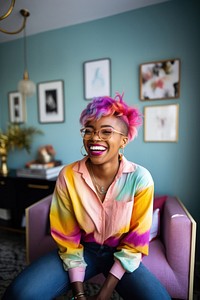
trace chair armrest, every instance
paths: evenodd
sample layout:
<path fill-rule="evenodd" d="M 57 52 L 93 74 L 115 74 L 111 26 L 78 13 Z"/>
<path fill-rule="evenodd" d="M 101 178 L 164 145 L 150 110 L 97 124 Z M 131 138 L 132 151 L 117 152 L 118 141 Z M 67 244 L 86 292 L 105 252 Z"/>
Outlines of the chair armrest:
<path fill-rule="evenodd" d="M 195 255 L 196 229 L 196 223 L 180 200 L 175 197 L 168 197 L 165 203 L 163 213 L 161 229 L 163 242 L 165 246 L 166 252 L 166 256 L 169 264 L 176 274 L 188 274 L 190 290 L 192 294 L 193 286 L 194 263 Z"/>
<path fill-rule="evenodd" d="M 27 263 L 31 262 L 35 259 L 39 257 L 39 256 L 56 247 L 56 245 L 50 234 L 49 229 L 49 213 L 52 197 L 52 195 L 50 195 L 26 208 L 26 253 Z"/>

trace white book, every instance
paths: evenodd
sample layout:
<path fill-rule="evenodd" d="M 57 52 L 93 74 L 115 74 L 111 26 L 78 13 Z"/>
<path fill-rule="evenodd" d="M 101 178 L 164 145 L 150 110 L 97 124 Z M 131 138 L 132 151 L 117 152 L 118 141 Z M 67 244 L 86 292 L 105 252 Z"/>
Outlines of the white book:
<path fill-rule="evenodd" d="M 17 170 L 17 174 L 26 174 L 43 175 L 51 174 L 56 172 L 60 172 L 60 171 L 64 166 L 65 165 L 60 165 L 58 166 L 46 169 L 33 169 L 27 168 L 19 169 Z"/>
<path fill-rule="evenodd" d="M 54 167 L 49 169 L 18 169 L 16 172 L 17 176 L 20 177 L 38 178 L 51 179 L 49 178 L 57 177 L 59 173 L 64 166 L 65 165 L 61 165 L 61 166 Z"/>

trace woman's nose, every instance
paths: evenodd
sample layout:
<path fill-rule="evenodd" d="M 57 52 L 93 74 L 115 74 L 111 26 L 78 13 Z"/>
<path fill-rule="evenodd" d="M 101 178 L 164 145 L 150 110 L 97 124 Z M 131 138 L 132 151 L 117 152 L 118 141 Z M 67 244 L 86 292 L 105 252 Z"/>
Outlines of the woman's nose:
<path fill-rule="evenodd" d="M 100 140 L 101 139 L 99 135 L 99 131 L 94 131 L 93 135 L 93 139 L 96 140 L 96 139 Z"/>

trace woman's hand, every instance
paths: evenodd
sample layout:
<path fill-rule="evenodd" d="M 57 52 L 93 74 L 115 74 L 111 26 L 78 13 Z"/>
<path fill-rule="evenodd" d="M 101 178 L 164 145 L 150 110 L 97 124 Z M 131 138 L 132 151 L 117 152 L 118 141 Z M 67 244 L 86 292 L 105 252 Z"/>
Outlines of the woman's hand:
<path fill-rule="evenodd" d="M 87 300 L 108 300 L 110 299 L 115 288 L 119 280 L 113 275 L 109 273 L 103 285 L 97 295 L 87 297 Z"/>
<path fill-rule="evenodd" d="M 110 300 L 110 299 L 115 288 L 119 280 L 113 275 L 109 273 L 103 285 L 97 294 L 92 296 L 88 296 L 82 295 L 80 296 L 80 300 Z M 78 296 L 79 293 L 84 294 L 84 289 L 83 282 L 73 282 L 72 285 L 73 295 Z"/>
<path fill-rule="evenodd" d="M 99 298 L 99 294 L 91 296 L 89 296 L 87 298 L 87 300 L 104 300 L 101 298 Z"/>

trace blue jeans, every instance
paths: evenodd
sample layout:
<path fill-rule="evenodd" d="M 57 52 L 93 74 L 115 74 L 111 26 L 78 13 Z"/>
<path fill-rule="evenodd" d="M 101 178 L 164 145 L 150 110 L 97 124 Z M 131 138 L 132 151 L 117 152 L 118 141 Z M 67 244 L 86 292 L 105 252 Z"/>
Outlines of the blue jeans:
<path fill-rule="evenodd" d="M 68 273 L 63 268 L 62 262 L 56 250 L 54 250 L 36 261 L 30 265 L 16 277 L 6 291 L 2 299 L 3 300 L 9 300 L 13 299 L 18 300 L 48 300 L 53 299 L 66 293 L 66 291 L 70 290 L 70 283 Z M 139 267 L 132 273 L 125 273 L 117 285 L 116 290 L 124 300 L 167 300 L 171 299 L 167 292 L 155 276 L 148 271 L 145 266 L 141 263 Z M 110 269 L 113 264 L 113 253 L 116 249 L 106 246 L 101 246 L 94 243 L 84 243 L 84 258 L 87 264 L 85 276 L 85 281 L 94 276 L 102 272 L 106 277 Z"/>

